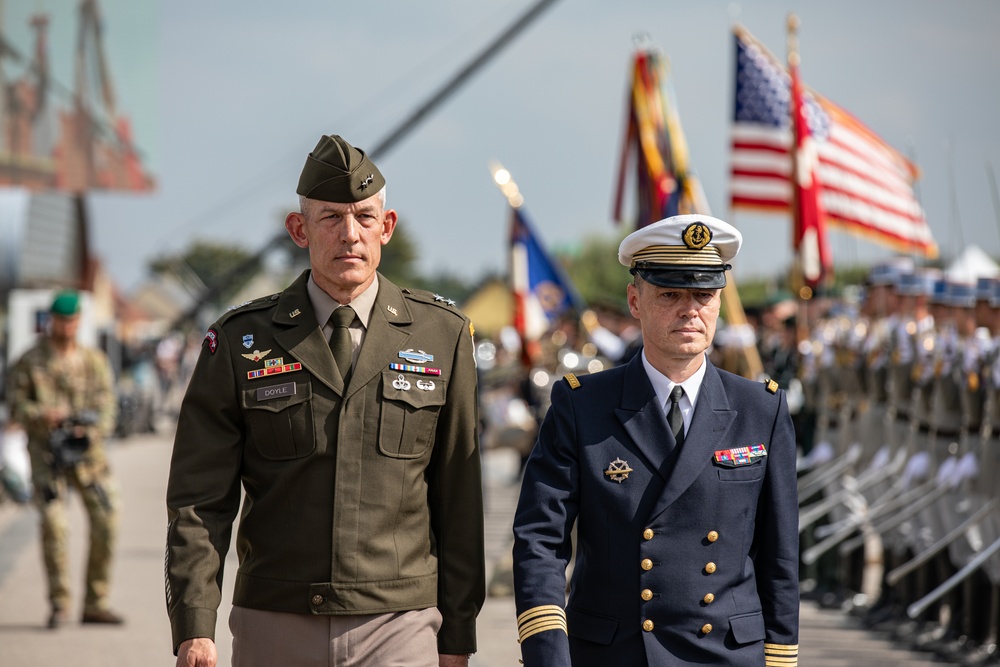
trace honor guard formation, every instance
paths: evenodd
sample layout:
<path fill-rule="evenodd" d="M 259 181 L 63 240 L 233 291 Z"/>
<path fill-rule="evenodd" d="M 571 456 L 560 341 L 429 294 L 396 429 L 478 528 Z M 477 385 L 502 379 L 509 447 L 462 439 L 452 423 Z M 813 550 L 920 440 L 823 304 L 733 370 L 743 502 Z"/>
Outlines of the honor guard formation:
<path fill-rule="evenodd" d="M 957 664 L 974 665 L 996 663 L 1000 592 L 1000 528 L 998 471 L 1000 408 L 1000 281 L 983 277 L 975 284 L 950 281 L 940 270 L 920 267 L 903 258 L 872 267 L 859 300 L 842 302 L 810 323 L 809 337 L 798 345 L 799 378 L 805 399 L 798 417 L 805 455 L 799 462 L 800 522 L 803 594 L 828 607 L 844 607 L 864 626 L 890 635 L 893 639 Z"/>

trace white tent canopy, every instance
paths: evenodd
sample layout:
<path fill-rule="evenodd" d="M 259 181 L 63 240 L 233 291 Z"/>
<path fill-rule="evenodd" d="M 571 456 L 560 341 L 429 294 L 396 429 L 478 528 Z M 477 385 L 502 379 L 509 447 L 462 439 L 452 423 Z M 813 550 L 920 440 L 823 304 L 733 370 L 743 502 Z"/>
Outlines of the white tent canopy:
<path fill-rule="evenodd" d="M 995 278 L 1000 277 L 1000 266 L 980 248 L 974 245 L 969 245 L 945 268 L 945 276 L 948 281 L 960 283 L 975 284 L 979 278 Z"/>

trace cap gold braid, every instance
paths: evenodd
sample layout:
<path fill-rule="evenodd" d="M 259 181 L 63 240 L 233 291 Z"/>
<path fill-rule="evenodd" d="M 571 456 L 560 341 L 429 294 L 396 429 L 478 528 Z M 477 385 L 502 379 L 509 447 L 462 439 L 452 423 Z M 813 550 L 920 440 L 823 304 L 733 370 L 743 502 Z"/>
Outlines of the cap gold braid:
<path fill-rule="evenodd" d="M 632 268 L 642 262 L 655 264 L 700 266 L 713 265 L 723 265 L 720 253 L 717 247 L 709 245 L 699 250 L 692 249 L 685 246 L 665 245 L 653 245 L 645 248 L 633 254 L 632 261 Z"/>

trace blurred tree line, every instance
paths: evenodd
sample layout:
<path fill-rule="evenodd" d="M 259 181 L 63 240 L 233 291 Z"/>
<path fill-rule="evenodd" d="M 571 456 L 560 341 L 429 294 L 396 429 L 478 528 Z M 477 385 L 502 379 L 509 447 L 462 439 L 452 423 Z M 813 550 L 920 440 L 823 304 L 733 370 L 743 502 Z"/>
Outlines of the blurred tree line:
<path fill-rule="evenodd" d="M 209 286 L 225 283 L 219 291 L 218 305 L 223 306 L 231 302 L 231 298 L 261 267 L 261 257 L 256 253 L 232 244 L 216 241 L 196 240 L 178 253 L 161 255 L 148 264 L 153 274 L 174 273 L 184 284 Z M 617 252 L 623 233 L 612 237 L 587 237 L 572 247 L 556 250 L 553 254 L 586 303 L 628 311 L 625 286 L 631 281 L 630 273 L 617 261 Z M 417 266 L 418 249 L 405 224 L 399 224 L 390 243 L 383 247 L 380 272 L 396 284 L 426 290 L 443 295 L 462 303 L 482 284 L 498 276 L 482 275 L 472 279 L 462 277 L 446 269 L 429 276 L 420 272 Z M 743 305 L 751 308 L 765 305 L 779 299 L 792 297 L 787 275 L 776 275 L 772 277 L 741 281 L 737 285 Z M 843 267 L 836 270 L 833 285 L 826 290 L 837 294 L 844 285 L 863 283 L 868 267 Z M 305 254 L 286 239 L 286 247 L 294 252 Z"/>

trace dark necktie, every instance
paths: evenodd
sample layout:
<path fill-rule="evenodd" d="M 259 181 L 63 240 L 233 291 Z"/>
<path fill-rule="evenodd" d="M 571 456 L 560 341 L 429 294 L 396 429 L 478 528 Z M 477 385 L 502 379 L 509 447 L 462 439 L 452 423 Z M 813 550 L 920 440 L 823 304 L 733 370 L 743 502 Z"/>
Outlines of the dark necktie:
<path fill-rule="evenodd" d="M 684 395 L 684 391 L 682 386 L 678 384 L 673 387 L 670 396 L 670 406 L 666 416 L 669 425 L 675 437 L 676 445 L 681 445 L 684 439 L 684 421 L 679 402 Z"/>
<path fill-rule="evenodd" d="M 354 309 L 348 306 L 342 306 L 335 309 L 331 315 L 329 321 L 333 326 L 333 331 L 330 340 L 330 345 L 334 358 L 346 385 L 350 375 L 353 353 L 353 348 L 349 328 L 356 316 Z"/>

